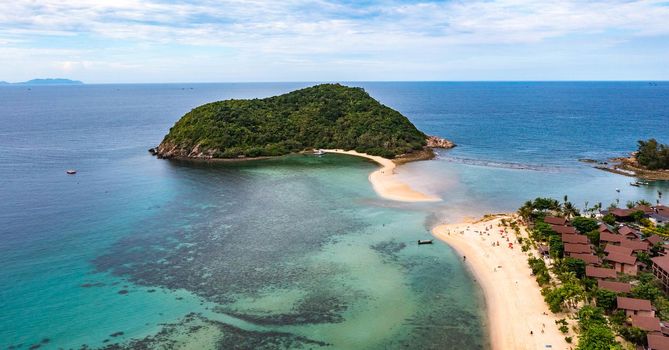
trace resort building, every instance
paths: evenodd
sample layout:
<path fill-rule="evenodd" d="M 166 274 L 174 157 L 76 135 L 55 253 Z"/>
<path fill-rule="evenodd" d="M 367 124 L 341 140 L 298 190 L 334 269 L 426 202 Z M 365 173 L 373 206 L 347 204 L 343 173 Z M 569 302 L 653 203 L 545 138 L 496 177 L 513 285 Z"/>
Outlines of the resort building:
<path fill-rule="evenodd" d="M 614 234 L 610 232 L 606 231 L 601 232 L 600 230 L 600 242 L 601 244 L 612 245 L 618 245 L 626 238 L 623 236 L 618 234 Z"/>
<path fill-rule="evenodd" d="M 618 233 L 628 239 L 638 239 L 641 237 L 641 233 L 639 231 L 632 228 L 628 226 L 624 225 L 624 226 L 620 227 L 618 231 Z"/>
<path fill-rule="evenodd" d="M 548 216 L 544 218 L 544 222 L 551 225 L 563 226 L 567 225 L 568 221 L 564 218 L 549 216 Z"/>
<path fill-rule="evenodd" d="M 649 317 L 643 316 L 635 315 L 631 317 L 631 323 L 633 327 L 637 327 L 645 331 L 650 332 L 661 332 L 661 323 L 659 318 L 655 317 Z"/>
<path fill-rule="evenodd" d="M 659 334 L 648 334 L 647 338 L 648 344 L 648 350 L 669 350 L 669 337 L 666 337 Z"/>
<path fill-rule="evenodd" d="M 561 236 L 563 243 L 582 244 L 587 245 L 591 244 L 590 243 L 587 237 L 583 235 L 573 234 L 566 234 L 566 233 Z"/>
<path fill-rule="evenodd" d="M 598 288 L 601 289 L 608 290 L 617 293 L 627 293 L 631 292 L 631 284 L 622 282 L 607 281 L 603 280 L 598 280 Z"/>
<path fill-rule="evenodd" d="M 633 250 L 635 252 L 648 251 L 649 249 L 649 245 L 648 243 L 637 238 L 638 239 L 627 239 L 623 240 L 620 242 L 620 246 L 629 248 Z"/>
<path fill-rule="evenodd" d="M 600 223 L 598 230 L 600 233 L 604 232 L 613 233 L 613 231 L 609 226 L 604 223 Z"/>
<path fill-rule="evenodd" d="M 618 253 L 613 252 L 607 255 L 604 260 L 609 262 L 613 265 L 616 272 L 635 276 L 637 274 L 638 268 L 636 264 L 637 260 L 635 256 Z"/>
<path fill-rule="evenodd" d="M 586 276 L 598 279 L 612 278 L 616 278 L 617 275 L 615 270 L 613 269 L 605 268 L 590 266 L 586 266 Z"/>
<path fill-rule="evenodd" d="M 551 225 L 552 230 L 557 233 L 562 235 L 563 234 L 577 234 L 577 230 L 573 227 L 569 226 L 565 226 Z"/>
<path fill-rule="evenodd" d="M 591 253 L 591 249 L 590 245 L 586 244 L 582 244 L 564 243 L 564 255 L 566 256 L 570 256 L 575 253 L 578 254 L 587 254 Z"/>
<path fill-rule="evenodd" d="M 583 260 L 584 261 L 586 265 L 601 265 L 601 261 L 599 257 L 591 253 L 572 253 L 568 256 L 575 259 Z"/>
<path fill-rule="evenodd" d="M 665 291 L 669 291 L 669 256 L 659 256 L 651 259 L 653 264 L 652 271 L 655 276 L 661 283 L 665 290 Z"/>
<path fill-rule="evenodd" d="M 625 311 L 627 317 L 631 317 L 636 315 L 640 316 L 651 317 L 655 317 L 654 311 L 649 300 L 640 299 L 623 297 L 617 296 L 617 308 Z"/>
<path fill-rule="evenodd" d="M 614 253 L 624 255 L 631 255 L 633 252 L 632 248 L 620 246 L 611 245 L 607 245 L 604 250 L 606 254 L 610 254 Z"/>
<path fill-rule="evenodd" d="M 654 246 L 660 243 L 663 243 L 664 241 L 662 238 L 657 235 L 652 235 L 648 237 L 643 240 L 647 242 L 652 246 Z"/>

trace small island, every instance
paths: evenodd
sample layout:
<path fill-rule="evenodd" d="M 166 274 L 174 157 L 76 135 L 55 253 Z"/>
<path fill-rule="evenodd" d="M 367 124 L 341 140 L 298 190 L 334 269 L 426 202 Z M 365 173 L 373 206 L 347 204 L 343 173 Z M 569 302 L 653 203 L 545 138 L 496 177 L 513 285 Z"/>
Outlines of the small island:
<path fill-rule="evenodd" d="M 390 159 L 406 156 L 412 160 L 430 158 L 434 156 L 431 148 L 450 148 L 455 146 L 452 142 L 436 137 L 429 137 L 419 130 L 402 114 L 378 102 L 362 89 L 335 84 L 322 84 L 281 95 L 262 99 L 220 101 L 199 106 L 182 117 L 170 130 L 158 147 L 149 151 L 161 158 L 198 159 L 239 159 L 286 155 L 312 149 L 342 149 Z"/>
<path fill-rule="evenodd" d="M 669 180 L 669 145 L 659 143 L 656 139 L 650 139 L 646 141 L 642 140 L 638 141 L 638 149 L 628 157 L 613 158 L 608 162 L 603 162 L 595 167 L 599 169 L 619 174 L 636 177 L 648 180 Z"/>
<path fill-rule="evenodd" d="M 45 79 L 33 79 L 28 81 L 22 82 L 11 83 L 4 81 L 0 81 L 0 85 L 31 85 L 29 86 L 44 85 L 52 86 L 57 85 L 83 85 L 84 83 L 80 81 L 60 78 L 47 78 Z"/>

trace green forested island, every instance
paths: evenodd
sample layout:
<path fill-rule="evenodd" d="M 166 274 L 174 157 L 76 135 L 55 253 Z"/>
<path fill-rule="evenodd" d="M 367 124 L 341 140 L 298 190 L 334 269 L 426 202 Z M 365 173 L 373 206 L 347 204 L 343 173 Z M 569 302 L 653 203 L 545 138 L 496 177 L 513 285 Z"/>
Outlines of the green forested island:
<path fill-rule="evenodd" d="M 427 136 L 416 128 L 405 116 L 373 99 L 361 88 L 348 87 L 338 84 L 322 84 L 277 96 L 261 99 L 219 101 L 200 106 L 187 113 L 172 127 L 159 146 L 151 152 L 163 158 L 236 158 L 284 155 L 309 149 L 328 148 L 337 148 L 356 151 L 389 158 L 423 149 L 426 145 Z"/>

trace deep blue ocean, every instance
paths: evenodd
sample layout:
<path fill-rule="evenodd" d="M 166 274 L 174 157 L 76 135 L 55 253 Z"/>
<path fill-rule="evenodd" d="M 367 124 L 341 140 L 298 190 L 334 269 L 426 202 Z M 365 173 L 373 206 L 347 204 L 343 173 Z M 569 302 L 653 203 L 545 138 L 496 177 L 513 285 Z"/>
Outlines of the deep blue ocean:
<path fill-rule="evenodd" d="M 128 348 L 170 346 L 188 348 L 396 348 L 409 346 L 427 348 L 486 348 L 484 305 L 478 287 L 449 246 L 416 247 L 413 241 L 428 237 L 433 224 L 496 211 L 512 211 L 534 196 L 567 196 L 578 205 L 645 199 L 656 202 L 658 190 L 669 193 L 668 182 L 652 182 L 649 186 L 630 187 L 631 178 L 603 172 L 577 161 L 581 158 L 605 159 L 634 151 L 637 140 L 653 137 L 669 144 L 669 82 L 541 82 L 348 83 L 363 87 L 375 98 L 404 114 L 422 131 L 454 140 L 459 147 L 440 152 L 437 160 L 413 163 L 400 167 L 399 174 L 417 188 L 444 198 L 437 204 L 401 204 L 377 198 L 366 178 L 376 165 L 347 156 L 291 156 L 262 161 L 227 164 L 192 164 L 151 158 L 146 149 L 156 146 L 179 117 L 200 104 L 224 99 L 267 97 L 314 84 L 306 83 L 99 85 L 38 87 L 18 86 L 0 87 L 0 334 L 0 348 L 101 348 L 117 344 Z M 78 169 L 75 176 L 65 175 L 65 169 Z"/>

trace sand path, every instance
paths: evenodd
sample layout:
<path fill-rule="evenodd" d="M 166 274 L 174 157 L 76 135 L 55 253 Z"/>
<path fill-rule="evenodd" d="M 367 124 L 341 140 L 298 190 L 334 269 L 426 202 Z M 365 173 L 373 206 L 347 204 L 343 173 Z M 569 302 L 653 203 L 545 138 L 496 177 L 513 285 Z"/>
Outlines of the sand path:
<path fill-rule="evenodd" d="M 381 165 L 381 168 L 373 172 L 369 175 L 369 179 L 376 193 L 381 197 L 392 200 L 406 202 L 434 202 L 442 200 L 438 197 L 425 194 L 413 189 L 408 185 L 399 181 L 395 175 L 394 177 L 396 165 L 392 160 L 378 156 L 374 156 L 367 154 L 354 151 L 347 151 L 339 149 L 324 149 L 323 151 L 327 153 L 332 153 L 343 154 L 367 158 Z"/>

